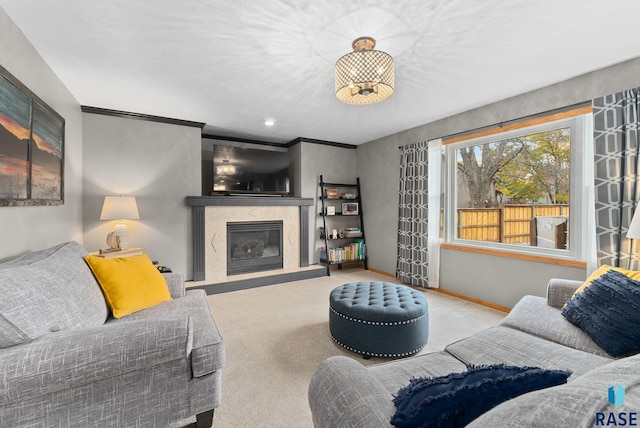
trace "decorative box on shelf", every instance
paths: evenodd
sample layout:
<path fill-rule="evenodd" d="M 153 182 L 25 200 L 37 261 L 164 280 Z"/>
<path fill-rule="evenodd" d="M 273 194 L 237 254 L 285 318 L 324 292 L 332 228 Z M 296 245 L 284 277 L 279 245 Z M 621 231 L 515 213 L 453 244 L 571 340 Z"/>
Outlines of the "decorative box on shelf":
<path fill-rule="evenodd" d="M 328 188 L 326 189 L 325 190 L 325 198 L 328 199 L 338 199 L 339 197 L 338 189 Z"/>
<path fill-rule="evenodd" d="M 358 228 L 346 228 L 343 233 L 345 238 L 353 238 L 362 237 L 362 231 Z"/>

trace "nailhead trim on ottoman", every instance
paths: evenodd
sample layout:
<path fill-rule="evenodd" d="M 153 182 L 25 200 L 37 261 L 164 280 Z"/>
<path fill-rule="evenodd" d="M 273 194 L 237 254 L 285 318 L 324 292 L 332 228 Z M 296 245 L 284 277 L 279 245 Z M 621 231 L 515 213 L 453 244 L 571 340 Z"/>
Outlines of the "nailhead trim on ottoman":
<path fill-rule="evenodd" d="M 383 282 L 359 282 L 344 284 L 334 289 L 330 295 L 330 307 L 329 322 L 331 335 L 335 342 L 351 351 L 369 356 L 384 357 L 400 357 L 417 353 L 428 341 L 429 329 L 428 304 L 424 296 L 418 291 L 402 285 Z"/>

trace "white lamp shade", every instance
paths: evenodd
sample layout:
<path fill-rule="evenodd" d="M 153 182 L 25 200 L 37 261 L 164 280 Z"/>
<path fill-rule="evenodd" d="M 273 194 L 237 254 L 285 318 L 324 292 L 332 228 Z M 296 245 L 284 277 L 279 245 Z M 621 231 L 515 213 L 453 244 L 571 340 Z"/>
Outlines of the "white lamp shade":
<path fill-rule="evenodd" d="M 627 233 L 627 238 L 632 239 L 640 239 L 640 206 L 635 212 L 629 225 Z"/>
<path fill-rule="evenodd" d="M 104 200 L 102 211 L 100 216 L 100 220 L 111 220 L 134 219 L 140 219 L 135 197 L 129 196 L 107 196 Z"/>

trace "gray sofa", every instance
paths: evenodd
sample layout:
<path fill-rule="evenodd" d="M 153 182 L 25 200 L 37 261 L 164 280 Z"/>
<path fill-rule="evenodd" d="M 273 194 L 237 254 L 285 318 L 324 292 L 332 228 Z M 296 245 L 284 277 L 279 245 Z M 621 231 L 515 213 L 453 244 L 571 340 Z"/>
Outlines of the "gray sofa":
<path fill-rule="evenodd" d="M 544 368 L 569 370 L 573 372 L 567 384 L 528 393 L 501 404 L 474 420 L 468 427 L 593 427 L 597 412 L 604 414 L 626 412 L 640 412 L 640 355 L 617 359 L 611 358 L 585 334 L 561 315 L 561 308 L 582 282 L 556 279 L 549 282 L 546 298 L 525 296 L 499 325 L 449 345 L 443 351 L 366 367 L 354 359 L 343 357 L 331 357 L 322 363 L 312 377 L 309 389 L 309 400 L 315 428 L 359 428 L 388 427 L 395 410 L 392 398 L 400 388 L 408 384 L 412 377 L 434 377 L 456 372 L 465 372 L 467 364 L 477 365 L 501 363 L 518 366 L 535 366 Z M 618 409 L 607 403 L 608 388 L 617 383 L 626 387 L 626 403 Z"/>
<path fill-rule="evenodd" d="M 118 319 L 111 316 L 100 288 L 84 259 L 87 251 L 74 241 L 23 256 L 0 265 L 0 427 L 161 427 L 193 425 L 210 428 L 214 409 L 220 404 L 221 372 L 225 360 L 224 345 L 210 312 L 203 290 L 186 291 L 181 274 L 164 274 L 172 300 Z"/>

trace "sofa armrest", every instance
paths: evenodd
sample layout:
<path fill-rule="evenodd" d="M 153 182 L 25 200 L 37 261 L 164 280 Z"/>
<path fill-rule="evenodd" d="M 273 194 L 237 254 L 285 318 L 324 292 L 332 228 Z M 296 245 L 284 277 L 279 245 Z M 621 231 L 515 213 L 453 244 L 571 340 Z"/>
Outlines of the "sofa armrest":
<path fill-rule="evenodd" d="M 187 359 L 192 347 L 192 329 L 190 317 L 186 315 L 172 315 L 162 318 L 122 322 L 90 328 L 64 331 L 46 334 L 31 342 L 0 349 L 0 405 L 22 401 L 83 385 L 178 359 Z"/>
<path fill-rule="evenodd" d="M 184 278 L 183 274 L 179 273 L 164 273 L 162 274 L 167 283 L 170 293 L 171 297 L 174 299 L 182 297 L 185 295 L 185 287 Z"/>
<path fill-rule="evenodd" d="M 549 306 L 561 309 L 583 283 L 582 281 L 563 279 L 556 279 L 554 278 L 549 281 L 547 289 L 547 302 Z"/>
<path fill-rule="evenodd" d="M 325 360 L 315 372 L 310 382 L 308 397 L 315 428 L 357 428 L 386 427 L 390 426 L 390 418 L 396 411 L 390 394 L 378 380 L 373 377 L 363 365 L 347 357 L 337 356 Z"/>

